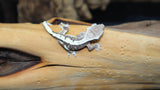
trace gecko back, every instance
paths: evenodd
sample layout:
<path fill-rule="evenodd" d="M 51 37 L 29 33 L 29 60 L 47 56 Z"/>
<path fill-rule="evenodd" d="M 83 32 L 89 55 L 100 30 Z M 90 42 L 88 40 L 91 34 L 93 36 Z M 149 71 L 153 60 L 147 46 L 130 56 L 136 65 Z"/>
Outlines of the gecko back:
<path fill-rule="evenodd" d="M 85 40 L 88 41 L 96 40 L 100 39 L 100 38 L 102 35 L 104 31 L 104 26 L 105 25 L 101 24 L 96 25 L 98 24 L 92 24 L 92 26 L 88 27 L 86 33 L 84 37 Z"/>

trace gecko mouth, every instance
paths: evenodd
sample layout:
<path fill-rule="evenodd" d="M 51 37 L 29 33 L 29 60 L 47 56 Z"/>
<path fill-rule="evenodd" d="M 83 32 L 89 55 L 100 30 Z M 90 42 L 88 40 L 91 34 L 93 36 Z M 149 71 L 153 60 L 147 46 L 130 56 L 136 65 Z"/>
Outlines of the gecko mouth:
<path fill-rule="evenodd" d="M 15 73 L 29 68 L 41 62 L 41 58 L 40 57 L 31 55 L 32 54 L 25 53 L 21 51 L 11 49 L 7 48 L 0 48 L 0 76 L 5 76 L 10 75 Z"/>

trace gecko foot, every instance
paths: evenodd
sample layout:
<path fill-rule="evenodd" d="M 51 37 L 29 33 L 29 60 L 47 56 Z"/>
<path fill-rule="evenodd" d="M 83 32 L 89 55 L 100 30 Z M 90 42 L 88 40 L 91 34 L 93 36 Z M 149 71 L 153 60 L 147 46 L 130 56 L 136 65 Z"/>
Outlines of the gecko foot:
<path fill-rule="evenodd" d="M 59 24 L 59 28 L 60 26 L 63 30 L 63 28 L 66 29 L 64 28 L 68 29 L 69 28 L 69 24 L 66 24 L 62 22 Z"/>
<path fill-rule="evenodd" d="M 70 55 L 74 55 L 76 57 L 78 56 L 75 54 L 79 52 L 75 51 L 71 51 L 69 52 L 68 53 L 68 57 L 70 57 Z"/>
<path fill-rule="evenodd" d="M 93 44 L 95 45 L 96 52 L 97 51 L 102 49 L 100 44 L 98 43 Z"/>

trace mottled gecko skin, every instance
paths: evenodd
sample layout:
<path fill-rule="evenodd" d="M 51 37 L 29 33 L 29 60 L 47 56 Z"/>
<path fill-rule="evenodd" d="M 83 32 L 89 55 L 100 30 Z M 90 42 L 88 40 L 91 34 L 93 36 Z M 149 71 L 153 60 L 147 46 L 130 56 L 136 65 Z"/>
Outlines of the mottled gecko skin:
<path fill-rule="evenodd" d="M 51 24 L 46 21 L 45 22 L 44 20 L 43 25 L 49 34 L 52 34 L 50 35 L 57 39 L 61 46 L 68 51 L 68 56 L 70 56 L 70 54 L 74 55 L 76 58 L 76 55 L 77 51 L 86 47 L 88 47 L 89 52 L 90 51 L 94 49 L 98 50 L 102 48 L 99 48 L 102 46 L 100 45 L 97 43 L 96 43 L 92 46 L 91 47 L 90 42 L 94 41 L 99 40 L 102 35 L 104 31 L 104 25 L 102 24 L 96 25 L 98 24 L 93 24 L 89 27 L 88 27 L 86 32 L 81 32 L 80 35 L 74 36 L 70 35 L 66 35 L 67 31 L 69 30 L 69 26 L 68 24 L 60 23 L 59 25 L 62 29 L 63 30 L 59 33 L 56 33 L 52 31 L 52 29 L 48 26 L 51 25 Z"/>

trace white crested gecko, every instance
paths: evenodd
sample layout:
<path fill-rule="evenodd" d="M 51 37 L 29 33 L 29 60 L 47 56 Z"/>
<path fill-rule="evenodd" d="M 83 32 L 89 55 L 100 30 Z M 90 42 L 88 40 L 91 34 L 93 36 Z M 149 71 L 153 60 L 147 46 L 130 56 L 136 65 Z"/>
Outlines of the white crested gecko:
<path fill-rule="evenodd" d="M 57 33 L 53 31 L 52 30 L 52 29 L 48 26 L 53 24 L 51 24 L 46 21 L 44 21 L 43 24 L 44 27 L 48 33 L 56 39 L 57 39 L 57 40 L 60 44 L 60 45 L 64 47 L 64 49 L 68 51 L 68 56 L 69 58 L 70 54 L 74 55 L 76 58 L 76 55 L 77 51 L 86 47 L 88 47 L 88 50 L 91 51 L 94 49 L 99 50 L 101 46 L 99 43 L 94 43 L 91 47 L 90 42 L 97 40 L 99 40 L 102 35 L 104 31 L 104 25 L 102 24 L 93 24 L 89 27 L 87 28 L 86 32 L 81 32 L 80 35 L 74 36 L 70 35 L 66 35 L 67 31 L 69 30 L 69 26 L 68 24 L 60 23 L 59 25 L 62 29 L 63 30 L 59 33 Z"/>

